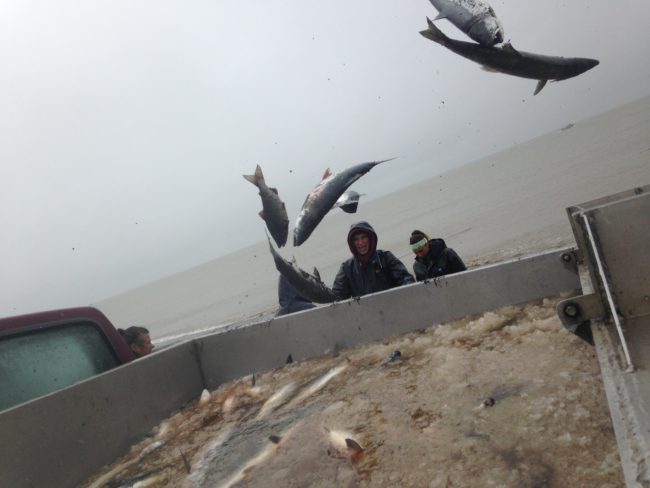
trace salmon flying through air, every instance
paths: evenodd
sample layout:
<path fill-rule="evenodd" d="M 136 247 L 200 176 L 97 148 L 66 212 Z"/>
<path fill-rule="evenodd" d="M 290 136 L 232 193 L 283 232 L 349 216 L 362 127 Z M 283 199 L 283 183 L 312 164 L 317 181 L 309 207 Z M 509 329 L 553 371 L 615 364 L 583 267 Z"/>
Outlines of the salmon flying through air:
<path fill-rule="evenodd" d="M 313 276 L 303 270 L 296 264 L 295 259 L 292 263 L 286 260 L 274 249 L 270 239 L 269 240 L 270 251 L 273 257 L 276 268 L 296 290 L 302 296 L 315 303 L 330 303 L 336 301 L 337 297 L 334 295 L 333 291 L 324 284 L 321 279 L 317 269 L 315 267 Z"/>
<path fill-rule="evenodd" d="M 328 167 L 321 181 L 307 196 L 294 226 L 294 246 L 299 246 L 306 241 L 320 222 L 346 190 L 351 185 L 377 165 L 395 159 L 391 158 L 386 160 L 362 163 L 350 167 L 338 173 L 332 173 Z"/>
<path fill-rule="evenodd" d="M 475 41 L 486 46 L 491 46 L 503 42 L 504 38 L 504 30 L 492 7 L 482 0 L 430 0 L 431 4 L 437 9 L 439 13 L 434 20 L 445 19 L 449 21 Z"/>
<path fill-rule="evenodd" d="M 254 175 L 242 175 L 246 180 L 258 187 L 260 196 L 262 201 L 263 210 L 259 213 L 260 217 L 264 220 L 269 231 L 278 246 L 281 247 L 285 245 L 288 237 L 288 230 L 289 220 L 284 202 L 280 199 L 276 188 L 267 187 L 261 168 L 257 165 Z"/>
<path fill-rule="evenodd" d="M 453 52 L 478 63 L 488 70 L 525 78 L 535 79 L 539 81 L 533 94 L 538 94 L 548 81 L 558 81 L 568 79 L 579 75 L 589 70 L 599 64 L 598 60 L 586 58 L 569 58 L 536 54 L 517 50 L 509 43 L 495 47 L 488 47 L 473 43 L 455 40 L 450 38 L 440 31 L 431 20 L 427 18 L 429 28 L 420 32 L 422 36 L 445 47 Z"/>

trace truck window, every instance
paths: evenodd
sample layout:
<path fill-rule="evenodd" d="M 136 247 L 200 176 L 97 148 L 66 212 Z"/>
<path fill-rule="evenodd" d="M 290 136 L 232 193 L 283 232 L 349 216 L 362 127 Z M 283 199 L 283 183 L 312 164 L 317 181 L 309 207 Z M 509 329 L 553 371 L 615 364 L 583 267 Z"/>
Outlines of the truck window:
<path fill-rule="evenodd" d="M 110 346 L 98 327 L 93 322 L 75 322 L 75 323 L 34 330 L 24 334 L 4 337 L 0 338 L 0 411 L 17 404 L 62 388 L 117 366 L 119 363 Z"/>

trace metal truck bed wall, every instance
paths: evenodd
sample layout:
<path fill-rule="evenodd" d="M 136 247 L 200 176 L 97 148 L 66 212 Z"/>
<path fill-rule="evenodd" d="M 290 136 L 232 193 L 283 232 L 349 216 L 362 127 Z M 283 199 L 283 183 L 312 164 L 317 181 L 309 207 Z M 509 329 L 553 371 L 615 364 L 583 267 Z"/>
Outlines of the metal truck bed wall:
<path fill-rule="evenodd" d="M 627 486 L 650 486 L 650 252 L 650 185 L 589 202 L 567 209 L 579 249 L 577 256 L 580 263 L 583 293 L 575 302 L 584 304 L 585 319 L 591 319 L 591 326 L 617 440 Z M 564 322 L 562 302 L 558 307 Z M 599 305 L 595 308 L 590 306 L 595 303 Z"/>
<path fill-rule="evenodd" d="M 49 486 L 64 487 L 75 486 L 92 476 L 104 465 L 113 461 L 164 419 L 189 401 L 199 396 L 203 388 L 213 389 L 225 381 L 284 365 L 289 355 L 297 360 L 422 328 L 508 305 L 522 303 L 581 288 L 571 249 L 564 249 L 479 268 L 426 283 L 419 283 L 368 296 L 358 301 L 350 300 L 188 341 L 47 396 L 33 400 L 0 413 L 0 430 L 2 437 L 0 448 L 0 485 L 14 488 Z"/>

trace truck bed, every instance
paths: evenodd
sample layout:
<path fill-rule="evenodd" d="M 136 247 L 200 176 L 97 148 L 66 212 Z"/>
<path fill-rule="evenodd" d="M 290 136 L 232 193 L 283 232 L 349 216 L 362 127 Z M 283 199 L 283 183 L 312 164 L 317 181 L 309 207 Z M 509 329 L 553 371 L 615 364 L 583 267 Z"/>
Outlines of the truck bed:
<path fill-rule="evenodd" d="M 557 298 L 517 306 L 510 306 L 475 316 L 296 363 L 266 373 L 228 382 L 161 423 L 152 434 L 83 486 L 247 487 L 290 486 L 575 486 L 624 487 L 623 474 L 595 350 L 564 329 L 554 309 Z"/>

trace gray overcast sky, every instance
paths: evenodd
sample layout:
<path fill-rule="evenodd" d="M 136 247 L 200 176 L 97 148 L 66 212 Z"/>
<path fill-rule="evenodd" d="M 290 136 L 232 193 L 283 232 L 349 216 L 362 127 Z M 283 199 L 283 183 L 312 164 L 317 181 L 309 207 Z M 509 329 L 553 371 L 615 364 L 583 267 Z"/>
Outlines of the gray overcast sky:
<path fill-rule="evenodd" d="M 576 78 L 547 85 L 538 96 L 531 96 L 537 82 L 488 72 L 418 35 L 436 11 L 427 0 L 234 1 L 96 0 L 59 1 L 1 0 L 0 15 L 0 316 L 90 303 L 187 268 L 264 238 L 257 190 L 241 177 L 260 164 L 270 185 L 278 187 L 293 222 L 305 197 L 329 165 L 335 171 L 360 162 L 398 156 L 397 160 L 377 168 L 352 187 L 374 197 L 650 93 L 650 3 L 646 0 L 504 0 L 491 3 L 516 49 L 545 54 L 598 58 L 602 65 Z M 451 38 L 468 39 L 445 20 L 437 23 Z"/>

